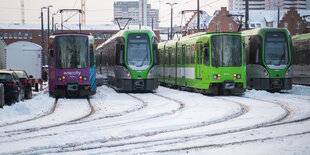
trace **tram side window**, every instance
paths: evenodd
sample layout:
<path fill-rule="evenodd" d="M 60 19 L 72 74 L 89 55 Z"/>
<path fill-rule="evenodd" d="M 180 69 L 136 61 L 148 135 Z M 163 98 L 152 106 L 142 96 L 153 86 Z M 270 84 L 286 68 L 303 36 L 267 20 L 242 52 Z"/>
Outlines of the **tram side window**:
<path fill-rule="evenodd" d="M 191 64 L 195 64 L 195 45 L 193 44 L 191 48 Z"/>
<path fill-rule="evenodd" d="M 89 46 L 90 50 L 89 49 L 90 53 L 90 67 L 94 67 L 95 63 L 94 57 L 95 59 L 94 52 L 94 48 L 93 44 L 90 44 L 90 48 Z"/>
<path fill-rule="evenodd" d="M 186 45 L 182 46 L 182 57 L 183 65 L 187 64 L 186 63 L 186 46 L 184 46 Z"/>
<path fill-rule="evenodd" d="M 153 65 L 158 65 L 159 59 L 158 61 L 159 56 L 158 49 L 158 43 L 156 37 L 153 37 L 152 40 L 153 54 Z"/>
<path fill-rule="evenodd" d="M 165 64 L 168 65 L 168 57 L 169 53 L 168 55 L 169 51 L 168 49 L 167 51 L 165 50 L 164 54 L 165 52 Z"/>
<path fill-rule="evenodd" d="M 181 48 L 180 47 L 176 49 L 178 50 L 177 53 L 177 64 L 180 65 L 181 63 Z"/>
<path fill-rule="evenodd" d="M 161 66 L 162 62 L 162 60 L 161 62 L 162 58 L 162 50 L 158 49 L 158 58 L 157 56 L 158 60 L 157 60 Z"/>
<path fill-rule="evenodd" d="M 249 39 L 249 64 L 261 64 L 262 60 L 262 38 L 259 36 L 251 36 Z"/>
<path fill-rule="evenodd" d="M 116 46 L 116 55 L 115 60 L 116 58 L 116 64 L 119 65 L 123 65 L 124 63 L 124 45 L 120 43 L 119 42 Z"/>
<path fill-rule="evenodd" d="M 203 45 L 200 45 L 199 52 L 199 64 L 202 64 L 202 62 L 203 54 L 202 56 L 203 50 Z"/>
<path fill-rule="evenodd" d="M 210 44 L 206 43 L 204 45 L 204 65 L 205 65 L 209 66 L 210 64 L 210 60 L 209 49 L 209 45 Z"/>
<path fill-rule="evenodd" d="M 50 45 L 49 48 L 48 52 L 49 50 L 49 61 L 48 62 L 50 67 L 54 67 L 54 52 L 53 45 Z"/>
<path fill-rule="evenodd" d="M 186 48 L 187 50 L 186 49 L 187 54 L 186 57 L 187 55 L 187 64 L 190 64 L 191 55 L 190 54 L 190 46 L 188 44 Z"/>
<path fill-rule="evenodd" d="M 170 65 L 174 65 L 175 63 L 175 50 L 176 49 L 172 48 L 171 52 L 171 56 L 170 59 L 171 57 L 170 61 Z"/>

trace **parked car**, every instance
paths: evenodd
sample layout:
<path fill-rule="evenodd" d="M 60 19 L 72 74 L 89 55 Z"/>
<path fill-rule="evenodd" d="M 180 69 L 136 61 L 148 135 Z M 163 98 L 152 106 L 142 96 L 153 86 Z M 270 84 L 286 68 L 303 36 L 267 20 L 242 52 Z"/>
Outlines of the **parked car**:
<path fill-rule="evenodd" d="M 19 101 L 24 99 L 24 91 L 22 82 L 20 82 L 18 77 L 16 73 L 14 71 L 6 70 L 0 70 L 0 84 L 1 82 L 4 86 L 4 94 L 5 102 L 6 104 L 10 104 L 15 102 L 19 102 Z"/>
<path fill-rule="evenodd" d="M 19 79 L 20 82 L 22 82 L 25 94 L 24 97 L 26 99 L 31 99 L 32 97 L 32 85 L 30 77 L 28 75 L 25 70 L 17 69 L 13 69 L 13 70 L 17 75 Z"/>

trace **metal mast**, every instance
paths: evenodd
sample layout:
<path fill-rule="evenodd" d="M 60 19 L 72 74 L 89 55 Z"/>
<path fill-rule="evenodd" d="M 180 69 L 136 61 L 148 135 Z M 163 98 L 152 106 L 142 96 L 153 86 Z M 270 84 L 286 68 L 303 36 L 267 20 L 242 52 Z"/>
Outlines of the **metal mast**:
<path fill-rule="evenodd" d="M 197 27 L 199 33 L 200 31 L 200 11 L 199 4 L 199 0 L 197 0 Z"/>
<path fill-rule="evenodd" d="M 169 2 L 165 4 L 170 5 L 171 9 L 171 19 L 170 32 L 170 38 L 172 41 L 173 37 L 173 6 L 179 3 L 174 2 L 176 3 L 169 3 Z M 168 39 L 169 41 L 169 36 Z"/>
<path fill-rule="evenodd" d="M 81 4 L 82 18 L 82 24 L 86 24 L 86 13 L 85 4 L 85 0 L 81 0 Z"/>
<path fill-rule="evenodd" d="M 21 23 L 24 24 L 25 24 L 25 13 L 24 10 L 25 12 L 24 5 L 24 0 L 21 0 Z"/>

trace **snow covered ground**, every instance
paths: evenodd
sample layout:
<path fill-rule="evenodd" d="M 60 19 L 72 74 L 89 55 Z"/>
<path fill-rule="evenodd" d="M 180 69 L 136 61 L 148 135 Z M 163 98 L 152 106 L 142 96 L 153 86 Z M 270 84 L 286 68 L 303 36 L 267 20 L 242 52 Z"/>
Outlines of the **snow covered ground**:
<path fill-rule="evenodd" d="M 258 91 L 254 90 L 248 91 L 242 96 L 208 96 L 200 94 L 161 87 L 153 93 L 117 93 L 112 89 L 105 86 L 99 87 L 96 94 L 89 99 L 89 103 L 87 99 L 58 99 L 57 105 L 54 98 L 49 97 L 47 92 L 42 91 L 32 99 L 17 103 L 0 109 L 0 154 L 274 154 L 310 154 L 310 87 L 294 85 L 292 90 L 279 93 L 269 93 L 265 91 Z"/>

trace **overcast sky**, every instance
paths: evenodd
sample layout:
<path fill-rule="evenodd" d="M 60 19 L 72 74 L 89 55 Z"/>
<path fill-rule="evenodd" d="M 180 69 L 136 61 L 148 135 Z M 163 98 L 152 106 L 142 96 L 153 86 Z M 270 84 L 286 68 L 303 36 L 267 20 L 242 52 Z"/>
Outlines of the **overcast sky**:
<path fill-rule="evenodd" d="M 26 24 L 40 24 L 40 12 L 41 7 L 50 5 L 54 6 L 50 10 L 50 14 L 57 12 L 59 9 L 76 8 L 80 9 L 81 5 L 81 0 L 24 0 L 25 6 L 25 20 Z M 179 3 L 174 6 L 174 25 L 180 25 L 182 16 L 178 13 L 182 10 L 190 10 L 197 9 L 197 0 L 148 0 L 148 4 L 151 4 L 152 8 L 159 9 L 159 14 L 160 26 L 170 26 L 170 7 L 165 3 L 169 2 L 171 3 L 176 2 Z M 118 0 L 86 0 L 86 24 L 94 25 L 107 24 L 111 24 L 113 19 L 113 2 Z M 0 23 L 21 23 L 21 9 L 20 0 L 0 0 Z M 228 7 L 228 0 L 200 0 L 200 9 L 205 10 L 209 15 L 213 14 L 215 10 L 219 10 L 221 6 L 222 7 Z M 55 17 L 55 22 L 60 23 L 61 17 L 59 13 Z M 70 21 L 78 24 L 78 17 L 73 17 Z M 66 13 L 68 14 L 63 14 L 64 18 L 70 17 L 73 13 Z M 191 14 L 186 14 L 186 19 L 190 18 Z M 44 16 L 46 17 L 47 12 L 45 9 Z M 123 1 L 133 1 L 131 0 L 120 0 Z M 183 19 L 183 25 L 184 23 L 184 17 Z"/>

